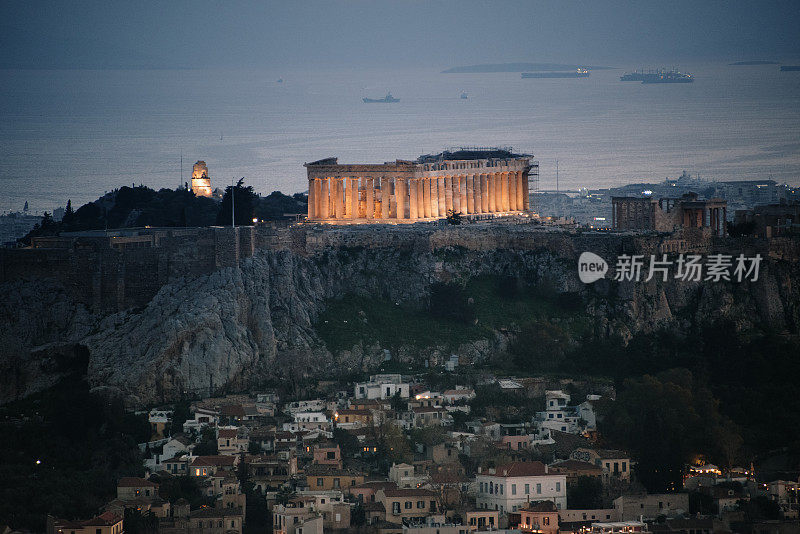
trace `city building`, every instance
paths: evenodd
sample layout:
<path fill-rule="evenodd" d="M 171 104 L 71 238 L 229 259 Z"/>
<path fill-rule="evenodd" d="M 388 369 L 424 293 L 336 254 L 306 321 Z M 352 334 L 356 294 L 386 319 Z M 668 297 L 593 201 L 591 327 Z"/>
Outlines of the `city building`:
<path fill-rule="evenodd" d="M 69 520 L 57 519 L 51 516 L 47 516 L 47 534 L 123 534 L 123 517 L 112 512 L 107 511 L 91 519 L 85 520 Z"/>
<path fill-rule="evenodd" d="M 369 382 L 356 383 L 354 389 L 354 395 L 356 399 L 389 399 L 393 397 L 397 394 L 402 398 L 409 398 L 409 383 L 403 382 L 401 374 L 380 374 L 371 376 Z"/>
<path fill-rule="evenodd" d="M 604 475 L 625 480 L 630 480 L 631 464 L 630 455 L 623 451 L 606 449 L 599 449 L 577 448 L 571 455 L 571 459 L 591 463 L 604 469 Z"/>
<path fill-rule="evenodd" d="M 708 229 L 712 235 L 723 236 L 727 235 L 727 201 L 717 198 L 700 201 L 696 193 L 688 193 L 678 198 L 628 197 L 612 196 L 612 228 L 620 230 L 647 230 L 665 232 L 691 228 Z"/>
<path fill-rule="evenodd" d="M 621 521 L 632 521 L 644 519 L 653 520 L 662 515 L 668 518 L 674 517 L 689 511 L 689 502 L 688 493 L 669 493 L 666 494 L 624 495 L 616 498 L 613 502 L 617 518 Z"/>
<path fill-rule="evenodd" d="M 395 523 L 412 522 L 423 522 L 426 517 L 437 512 L 436 494 L 430 490 L 413 488 L 402 488 L 400 489 L 381 489 L 376 492 L 376 502 L 381 503 L 384 507 L 387 521 Z"/>
<path fill-rule="evenodd" d="M 559 530 L 559 512 L 552 501 L 541 501 L 539 502 L 531 502 L 525 507 L 519 510 L 520 518 L 519 529 L 523 532 L 533 532 L 545 534 L 558 534 Z"/>
<path fill-rule="evenodd" d="M 566 491 L 566 475 L 549 473 L 547 466 L 537 461 L 529 462 L 514 462 L 486 470 L 480 468 L 476 478 L 478 489 L 476 503 L 478 508 L 498 510 L 502 513 L 516 512 L 532 501 L 541 501 L 548 500 L 553 501 L 557 509 L 563 509 L 567 507 Z"/>
<path fill-rule="evenodd" d="M 800 203 L 792 203 L 783 202 L 775 204 L 758 205 L 750 209 L 735 211 L 734 222 L 737 226 L 748 225 L 752 227 L 747 233 L 767 238 L 800 234 Z"/>
<path fill-rule="evenodd" d="M 308 176 L 308 221 L 345 224 L 388 222 L 404 223 L 445 218 L 450 213 L 460 213 L 466 217 L 520 214 L 529 210 L 529 176 L 538 176 L 538 162 L 532 161 L 528 155 L 514 153 L 508 149 L 462 149 L 454 151 L 420 157 L 415 161 L 398 160 L 381 164 L 339 164 L 337 158 L 328 158 L 305 164 Z"/>

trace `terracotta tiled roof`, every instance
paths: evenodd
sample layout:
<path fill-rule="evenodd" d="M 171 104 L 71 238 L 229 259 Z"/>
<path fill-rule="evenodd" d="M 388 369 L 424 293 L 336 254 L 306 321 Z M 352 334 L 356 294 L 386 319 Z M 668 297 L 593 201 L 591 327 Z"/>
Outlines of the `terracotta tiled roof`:
<path fill-rule="evenodd" d="M 220 414 L 231 417 L 244 417 L 245 413 L 242 405 L 230 404 L 232 405 L 225 405 L 220 407 Z"/>
<path fill-rule="evenodd" d="M 442 395 L 444 396 L 461 395 L 469 395 L 474 393 L 475 392 L 471 389 L 466 389 L 458 390 L 453 389 L 449 390 L 445 390 Z"/>
<path fill-rule="evenodd" d="M 419 496 L 434 497 L 437 495 L 434 492 L 426 489 L 401 488 L 399 489 L 388 489 L 384 490 L 385 497 L 414 497 Z"/>
<path fill-rule="evenodd" d="M 123 477 L 117 482 L 117 487 L 158 487 L 158 484 L 155 483 L 143 478 L 131 477 Z"/>
<path fill-rule="evenodd" d="M 497 467 L 493 476 L 487 472 L 480 474 L 490 476 L 509 477 L 536 476 L 545 475 L 546 472 L 544 464 L 538 461 L 533 461 L 529 462 L 513 462 L 503 465 Z"/>
<path fill-rule="evenodd" d="M 371 416 L 372 414 L 371 410 L 348 409 L 343 409 L 336 412 L 340 415 L 339 416 L 346 415 L 350 415 Z"/>
<path fill-rule="evenodd" d="M 629 454 L 623 451 L 617 450 L 601 449 L 595 451 L 600 458 L 607 459 L 619 459 L 628 458 Z"/>
<path fill-rule="evenodd" d="M 589 471 L 602 472 L 602 468 L 591 463 L 572 459 L 567 460 L 551 465 L 552 469 L 581 471 Z"/>
<path fill-rule="evenodd" d="M 233 456 L 219 455 L 212 455 L 208 456 L 199 456 L 192 462 L 191 466 L 233 466 L 235 458 Z"/>
<path fill-rule="evenodd" d="M 218 439 L 236 439 L 238 431 L 235 429 L 219 429 L 218 434 Z"/>
<path fill-rule="evenodd" d="M 557 507 L 553 501 L 546 500 L 544 501 L 540 501 L 530 502 L 527 508 L 528 511 L 541 512 L 557 512 Z"/>
<path fill-rule="evenodd" d="M 85 526 L 106 526 L 113 525 L 123 520 L 123 518 L 113 512 L 107 511 L 89 520 L 80 522 Z"/>
<path fill-rule="evenodd" d="M 397 484 L 392 481 L 365 481 L 365 482 L 354 487 L 351 489 L 373 489 L 376 491 L 380 489 L 393 489 L 397 488 Z"/>

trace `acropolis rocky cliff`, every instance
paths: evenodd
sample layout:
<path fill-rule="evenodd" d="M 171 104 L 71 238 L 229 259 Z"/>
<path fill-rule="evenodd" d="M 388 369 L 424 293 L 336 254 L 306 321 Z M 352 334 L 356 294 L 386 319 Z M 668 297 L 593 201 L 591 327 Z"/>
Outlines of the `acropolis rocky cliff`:
<path fill-rule="evenodd" d="M 315 328 L 316 319 L 330 300 L 354 293 L 424 310 L 433 282 L 466 281 L 484 275 L 502 274 L 528 284 L 547 283 L 559 292 L 579 294 L 599 336 L 621 336 L 708 321 L 712 317 L 729 317 L 743 328 L 759 322 L 795 334 L 800 320 L 798 285 L 798 251 L 796 241 L 742 239 L 635 232 L 606 233 L 546 228 L 534 224 L 499 224 L 324 227 L 318 226 L 127 230 L 116 236 L 76 239 L 69 247 L 0 251 L 0 317 L 5 327 L 0 351 L 0 402 L 21 397 L 47 386 L 74 369 L 85 370 L 92 387 L 122 397 L 134 407 L 225 389 L 232 391 L 291 373 L 323 377 L 375 368 L 386 354 L 380 342 L 361 344 L 331 354 Z M 587 286 L 578 281 L 576 261 L 582 251 L 598 253 L 611 265 L 620 253 L 654 254 L 675 248 L 698 253 L 724 251 L 762 254 L 765 258 L 758 282 L 616 282 L 606 279 Z M 409 360 L 456 353 L 473 360 L 502 357 L 515 332 L 514 323 L 484 339 L 453 346 L 437 344 L 420 349 L 394 348 L 393 358 Z"/>

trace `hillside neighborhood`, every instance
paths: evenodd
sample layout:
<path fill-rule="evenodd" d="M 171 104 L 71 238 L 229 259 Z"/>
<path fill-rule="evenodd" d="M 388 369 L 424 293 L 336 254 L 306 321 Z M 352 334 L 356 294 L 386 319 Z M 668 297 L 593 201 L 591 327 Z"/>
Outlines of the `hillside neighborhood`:
<path fill-rule="evenodd" d="M 387 372 L 341 389 L 332 382 L 326 394 L 313 398 L 282 398 L 275 391 L 222 396 L 147 411 L 152 436 L 150 442 L 138 444 L 144 458 L 142 473 L 117 480 L 117 495 L 92 517 L 74 521 L 48 516 L 48 534 L 121 534 L 127 532 L 228 534 L 271 531 L 275 534 L 318 534 L 329 532 L 460 534 L 473 531 L 563 533 L 683 532 L 691 534 L 718 532 L 796 532 L 799 490 L 798 481 L 763 480 L 747 466 L 723 469 L 702 460 L 686 466 L 680 491 L 648 493 L 637 477 L 637 461 L 628 452 L 607 448 L 597 429 L 601 403 L 614 403 L 614 387 L 601 384 L 587 393 L 588 383 L 537 378 L 484 378 L 480 384 L 435 391 L 417 378 Z M 529 407 L 508 409 L 501 397 L 530 398 Z M 760 516 L 753 510 L 772 510 L 773 517 Z"/>

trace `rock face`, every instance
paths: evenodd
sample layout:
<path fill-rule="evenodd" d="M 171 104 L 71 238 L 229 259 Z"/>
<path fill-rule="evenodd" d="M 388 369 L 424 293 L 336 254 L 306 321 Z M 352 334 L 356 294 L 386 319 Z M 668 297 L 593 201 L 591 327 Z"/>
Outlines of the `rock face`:
<path fill-rule="evenodd" d="M 427 231 L 408 240 L 408 228 L 400 238 L 382 230 L 386 240 L 360 233 L 354 244 L 345 230 L 304 236 L 309 246 L 303 251 L 286 248 L 261 248 L 234 267 L 224 267 L 209 274 L 171 278 L 145 306 L 107 315 L 93 313 L 56 282 L 39 279 L 0 283 L 0 318 L 6 327 L 0 357 L 0 402 L 10 401 L 52 384 L 66 370 L 85 371 L 92 386 L 113 395 L 122 395 L 131 405 L 143 406 L 175 399 L 185 395 L 205 395 L 215 391 L 244 389 L 270 379 L 320 377 L 373 368 L 384 358 L 383 346 L 362 344 L 332 355 L 317 335 L 313 324 L 328 300 L 350 293 L 423 306 L 428 299 L 432 282 L 462 280 L 487 274 L 504 274 L 530 284 L 546 283 L 560 292 L 580 293 L 589 315 L 595 317 L 600 335 L 629 335 L 665 327 L 683 328 L 725 316 L 745 328 L 759 323 L 797 334 L 799 294 L 797 289 L 798 265 L 794 260 L 765 261 L 757 283 L 616 282 L 604 280 L 585 286 L 577 278 L 576 260 L 582 250 L 594 250 L 612 264 L 619 251 L 648 253 L 658 246 L 659 238 L 506 232 L 502 242 L 490 233 L 471 233 L 463 229 Z M 511 334 L 499 333 L 492 338 L 466 344 L 456 350 L 479 359 L 506 349 Z M 412 359 L 420 354 L 407 351 L 399 357 Z M 433 347 L 424 351 L 427 355 L 440 349 Z"/>

